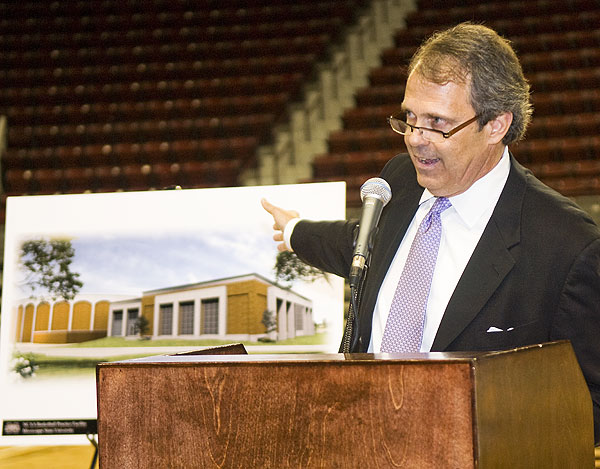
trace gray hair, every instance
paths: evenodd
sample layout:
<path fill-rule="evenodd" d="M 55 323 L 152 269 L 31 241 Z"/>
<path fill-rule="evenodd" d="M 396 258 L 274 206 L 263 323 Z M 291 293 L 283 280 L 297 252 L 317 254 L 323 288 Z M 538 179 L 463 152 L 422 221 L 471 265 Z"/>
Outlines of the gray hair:
<path fill-rule="evenodd" d="M 472 106 L 479 117 L 478 121 L 481 128 L 488 122 L 505 112 L 511 112 L 513 116 L 511 125 L 502 142 L 507 145 L 522 139 L 530 122 L 533 109 L 530 100 L 530 87 L 524 75 L 518 59 L 508 40 L 504 39 L 491 29 L 482 25 L 467 22 L 434 34 L 422 44 L 410 61 L 408 73 L 416 72 L 429 81 L 439 84 L 450 82 L 470 84 L 470 98 Z"/>

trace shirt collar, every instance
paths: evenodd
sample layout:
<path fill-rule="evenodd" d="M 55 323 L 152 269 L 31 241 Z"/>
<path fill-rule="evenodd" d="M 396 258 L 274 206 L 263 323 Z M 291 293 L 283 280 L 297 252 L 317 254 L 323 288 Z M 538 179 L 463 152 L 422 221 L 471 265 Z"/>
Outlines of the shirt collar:
<path fill-rule="evenodd" d="M 491 207 L 495 207 L 508 177 L 510 169 L 510 161 L 508 147 L 505 146 L 501 159 L 491 171 L 478 180 L 466 191 L 458 195 L 449 198 L 456 212 L 465 224 L 469 227 L 474 226 L 478 219 Z M 427 189 L 425 189 L 419 202 L 420 206 L 427 202 L 431 205 L 435 196 Z"/>

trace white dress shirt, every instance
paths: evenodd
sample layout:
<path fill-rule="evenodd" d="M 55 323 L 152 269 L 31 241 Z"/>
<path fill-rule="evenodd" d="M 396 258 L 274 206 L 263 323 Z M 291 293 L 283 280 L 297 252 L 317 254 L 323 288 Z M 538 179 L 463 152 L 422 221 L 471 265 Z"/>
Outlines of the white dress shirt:
<path fill-rule="evenodd" d="M 487 225 L 507 180 L 510 168 L 510 161 L 506 147 L 502 158 L 490 172 L 478 180 L 464 193 L 448 198 L 453 205 L 441 214 L 442 226 L 442 233 L 436 266 L 434 272 L 426 312 L 423 337 L 420 352 L 430 351 L 445 310 L 464 270 Z M 411 245 L 419 225 L 435 201 L 435 197 L 426 189 L 421 197 L 419 207 L 404 237 L 381 285 L 374 311 L 369 352 L 380 352 L 382 338 L 393 297 Z"/>
<path fill-rule="evenodd" d="M 478 180 L 464 193 L 448 198 L 453 205 L 442 213 L 442 233 L 436 266 L 434 272 L 426 311 L 423 337 L 420 352 L 430 351 L 445 310 L 457 284 L 491 216 L 507 180 L 510 169 L 510 158 L 506 147 L 500 161 L 490 172 Z M 380 352 L 382 338 L 394 293 L 407 258 L 409 250 L 419 225 L 435 201 L 435 198 L 426 188 L 421 197 L 418 209 L 401 243 L 381 285 L 373 314 L 371 339 L 368 352 Z M 289 221 L 283 232 L 285 245 L 291 250 L 290 239 L 294 228 L 300 217 Z"/>

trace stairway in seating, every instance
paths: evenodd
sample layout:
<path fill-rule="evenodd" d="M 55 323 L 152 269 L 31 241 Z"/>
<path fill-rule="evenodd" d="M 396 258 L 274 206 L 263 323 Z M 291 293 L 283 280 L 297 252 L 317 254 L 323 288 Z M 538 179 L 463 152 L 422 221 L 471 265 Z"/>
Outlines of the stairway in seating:
<path fill-rule="evenodd" d="M 313 76 L 316 63 L 324 58 L 369 1 L 363 0 L 296 1 L 278 0 L 125 0 L 71 1 L 25 0 L 0 2 L 0 48 L 4 51 L 0 65 L 0 114 L 8 117 L 8 148 L 2 159 L 3 182 L 6 195 L 143 190 L 179 185 L 188 188 L 238 185 L 238 174 L 255 163 L 256 147 L 269 141 L 272 127 L 286 118 L 287 105 L 299 97 L 304 84 Z"/>
<path fill-rule="evenodd" d="M 316 157 L 313 163 L 314 181 L 346 180 L 348 184 L 348 208 L 360 206 L 359 187 L 367 178 L 376 176 L 388 159 L 405 150 L 403 139 L 389 128 L 386 117 L 397 112 L 403 99 L 406 65 L 421 41 L 433 32 L 464 21 L 483 22 L 511 41 L 520 58 L 526 75 L 532 86 L 534 116 L 525 141 L 513 146 L 511 150 L 519 161 L 533 170 L 535 174 L 548 184 L 566 195 L 600 194 L 600 0 L 573 0 L 559 1 L 537 0 L 530 1 L 420 0 L 416 10 L 406 18 L 406 28 L 396 32 L 395 46 L 382 53 L 382 66 L 371 71 L 369 86 L 359 91 L 355 97 L 356 105 L 344 113 L 342 130 L 329 134 L 328 153 Z"/>

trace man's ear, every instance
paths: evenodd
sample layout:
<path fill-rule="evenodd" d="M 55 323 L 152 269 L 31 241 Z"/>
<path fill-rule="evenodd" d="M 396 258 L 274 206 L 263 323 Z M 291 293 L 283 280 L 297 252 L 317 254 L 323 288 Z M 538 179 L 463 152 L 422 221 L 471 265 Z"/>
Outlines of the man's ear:
<path fill-rule="evenodd" d="M 504 112 L 488 122 L 485 126 L 488 126 L 488 134 L 490 141 L 489 143 L 494 144 L 500 143 L 508 131 L 512 122 L 513 116 L 512 112 Z"/>

